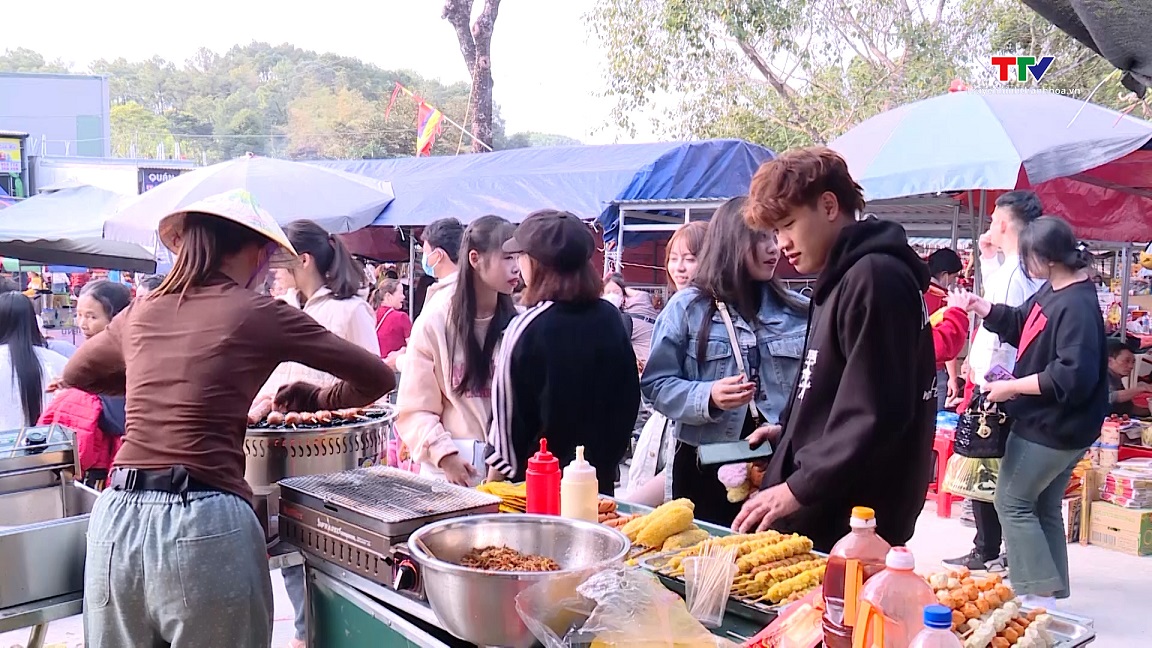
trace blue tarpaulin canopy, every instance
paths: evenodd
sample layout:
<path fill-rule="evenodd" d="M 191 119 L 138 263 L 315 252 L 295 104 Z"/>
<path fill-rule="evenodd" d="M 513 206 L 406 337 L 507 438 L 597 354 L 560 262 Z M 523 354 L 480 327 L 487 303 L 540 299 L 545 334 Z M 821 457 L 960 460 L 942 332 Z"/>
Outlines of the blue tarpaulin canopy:
<path fill-rule="evenodd" d="M 769 149 L 739 140 L 711 140 L 694 142 L 526 148 L 484 154 L 383 160 L 317 161 L 312 163 L 391 182 L 396 196 L 372 224 L 376 226 L 420 227 L 444 217 L 455 217 L 466 223 L 486 214 L 496 214 L 518 223 L 534 210 L 549 208 L 567 210 L 586 220 L 597 219 L 611 236 L 618 226 L 619 211 L 611 201 L 704 198 L 724 198 L 746 194 L 752 176 L 761 163 L 775 156 Z"/>

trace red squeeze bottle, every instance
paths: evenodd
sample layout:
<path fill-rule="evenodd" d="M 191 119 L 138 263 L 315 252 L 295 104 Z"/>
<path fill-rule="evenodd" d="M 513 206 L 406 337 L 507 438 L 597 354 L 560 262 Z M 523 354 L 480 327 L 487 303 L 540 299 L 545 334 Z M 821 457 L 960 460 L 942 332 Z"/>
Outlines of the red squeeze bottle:
<path fill-rule="evenodd" d="M 561 509 L 560 501 L 561 481 L 561 473 L 558 459 L 547 450 L 547 440 L 541 437 L 539 452 L 528 460 L 526 475 L 526 513 L 559 516 Z"/>

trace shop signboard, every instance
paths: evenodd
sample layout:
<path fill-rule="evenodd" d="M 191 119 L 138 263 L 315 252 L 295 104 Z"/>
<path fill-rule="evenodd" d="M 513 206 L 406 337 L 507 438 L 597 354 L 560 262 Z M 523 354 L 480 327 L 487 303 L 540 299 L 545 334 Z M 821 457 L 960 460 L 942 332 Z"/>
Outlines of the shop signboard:
<path fill-rule="evenodd" d="M 154 188 L 165 182 L 174 178 L 183 173 L 185 169 L 157 168 L 139 168 L 139 193 L 141 194 Z"/>
<path fill-rule="evenodd" d="M 21 161 L 21 140 L 16 138 L 6 138 L 0 138 L 0 173 L 7 174 L 19 174 L 23 172 Z"/>

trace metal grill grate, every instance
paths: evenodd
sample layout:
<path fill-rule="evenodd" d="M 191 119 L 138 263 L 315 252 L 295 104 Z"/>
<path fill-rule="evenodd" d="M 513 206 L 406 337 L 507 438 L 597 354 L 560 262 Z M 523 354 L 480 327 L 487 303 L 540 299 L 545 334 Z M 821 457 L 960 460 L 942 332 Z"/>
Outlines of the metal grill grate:
<path fill-rule="evenodd" d="M 484 493 L 419 476 L 409 472 L 383 466 L 378 466 L 337 473 L 289 478 L 280 481 L 281 488 L 300 492 L 385 523 L 397 523 L 434 516 L 446 515 L 470 509 L 499 503 L 500 499 Z"/>

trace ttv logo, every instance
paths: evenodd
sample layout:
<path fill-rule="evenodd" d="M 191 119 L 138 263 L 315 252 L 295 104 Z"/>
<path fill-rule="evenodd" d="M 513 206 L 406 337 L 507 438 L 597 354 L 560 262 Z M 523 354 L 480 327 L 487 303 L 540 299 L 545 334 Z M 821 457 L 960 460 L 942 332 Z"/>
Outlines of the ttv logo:
<path fill-rule="evenodd" d="M 1036 82 L 1040 82 L 1042 78 L 1054 60 L 1053 56 L 1043 56 L 1038 59 L 1032 56 L 998 56 L 991 58 L 991 64 L 998 69 L 998 79 L 1002 82 L 1009 82 L 1009 68 L 1016 67 L 1016 73 L 1014 81 L 1025 82 L 1029 81 L 1029 72 Z"/>

